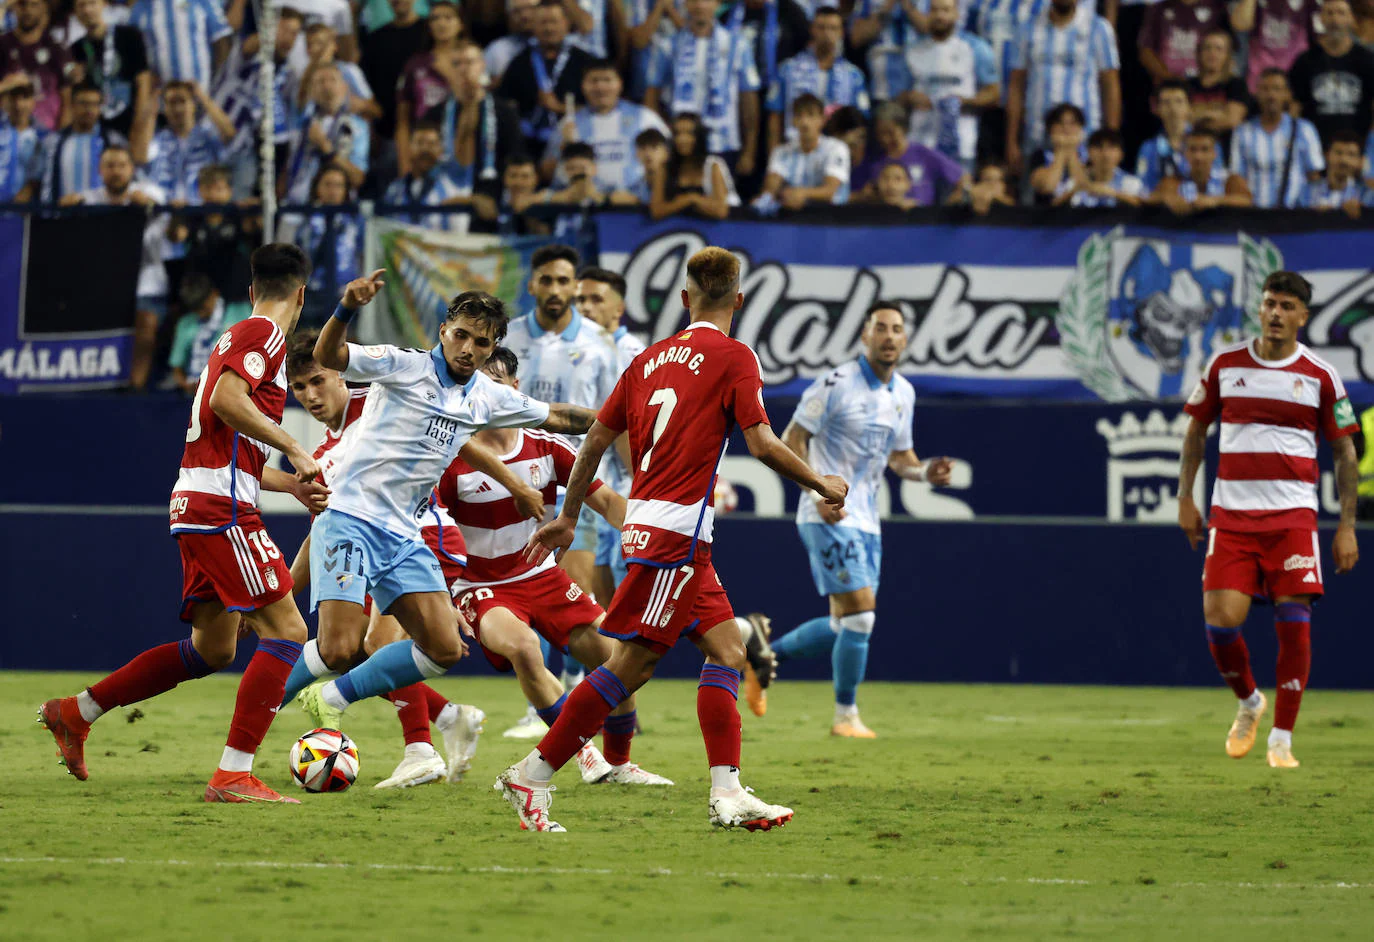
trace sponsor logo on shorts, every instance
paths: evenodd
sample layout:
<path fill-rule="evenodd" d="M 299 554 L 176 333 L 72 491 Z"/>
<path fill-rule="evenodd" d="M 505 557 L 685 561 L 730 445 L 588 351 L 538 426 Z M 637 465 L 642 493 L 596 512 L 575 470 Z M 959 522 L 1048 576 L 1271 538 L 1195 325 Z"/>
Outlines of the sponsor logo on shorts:
<path fill-rule="evenodd" d="M 1305 569 L 1314 569 L 1317 564 L 1316 556 L 1305 556 L 1298 554 L 1294 554 L 1287 558 L 1284 563 L 1284 571 L 1291 571 Z"/>
<path fill-rule="evenodd" d="M 264 375 L 266 367 L 266 362 L 263 356 L 257 352 L 250 352 L 243 358 L 243 364 L 246 372 L 254 379 L 260 379 Z"/>
<path fill-rule="evenodd" d="M 566 598 L 570 601 L 575 601 L 584 594 L 581 587 L 575 583 L 570 585 L 566 593 Z"/>
<path fill-rule="evenodd" d="M 269 589 L 274 591 L 278 589 L 280 584 L 275 570 L 271 569 L 264 570 L 264 579 Z"/>

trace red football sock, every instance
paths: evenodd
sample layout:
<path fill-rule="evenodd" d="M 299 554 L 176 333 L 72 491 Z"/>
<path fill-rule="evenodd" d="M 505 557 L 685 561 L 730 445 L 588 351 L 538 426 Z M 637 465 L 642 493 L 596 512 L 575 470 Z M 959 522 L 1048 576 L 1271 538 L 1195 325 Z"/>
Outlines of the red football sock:
<path fill-rule="evenodd" d="M 135 703 L 154 697 L 171 689 L 183 681 L 205 676 L 213 672 L 191 644 L 189 638 L 180 642 L 168 643 L 147 650 L 88 689 L 97 704 L 104 710 Z"/>
<path fill-rule="evenodd" d="M 401 724 L 406 745 L 422 742 L 432 744 L 429 709 L 423 683 L 416 683 L 385 694 L 384 697 L 396 706 L 398 720 Z"/>
<path fill-rule="evenodd" d="M 723 766 L 739 767 L 740 762 L 742 729 L 737 700 L 740 673 L 728 667 L 706 664 L 702 670 L 697 699 L 697 712 L 710 767 Z"/>
<path fill-rule="evenodd" d="M 1255 692 L 1256 686 L 1250 667 L 1247 645 L 1239 629 L 1219 629 L 1208 626 L 1207 631 L 1210 650 L 1219 672 L 1238 698 L 1245 699 Z"/>
<path fill-rule="evenodd" d="M 1276 669 L 1276 696 L 1274 728 L 1292 732 L 1299 710 L 1303 693 L 1307 685 L 1311 660 L 1310 629 L 1310 610 L 1305 606 L 1295 603 L 1282 603 L 1276 607 L 1275 626 L 1279 644 Z"/>
<path fill-rule="evenodd" d="M 604 665 L 587 674 L 583 681 L 568 695 L 557 720 L 537 745 L 537 750 L 544 760 L 556 770 L 568 762 L 602 727 L 611 711 L 629 695 L 622 684 Z"/>
<path fill-rule="evenodd" d="M 445 697 L 426 683 L 422 682 L 413 686 L 423 691 L 427 708 L 428 718 L 431 723 L 437 722 L 440 714 L 449 703 Z"/>
<path fill-rule="evenodd" d="M 630 762 L 631 745 L 637 724 L 636 712 L 632 711 L 622 715 L 611 715 L 606 718 L 603 730 L 603 754 L 609 764 L 617 766 Z"/>
<path fill-rule="evenodd" d="M 263 638 L 259 640 L 257 650 L 242 675 L 226 746 L 239 751 L 252 754 L 256 752 L 281 704 L 287 680 L 302 648 L 301 644 L 287 640 Z"/>

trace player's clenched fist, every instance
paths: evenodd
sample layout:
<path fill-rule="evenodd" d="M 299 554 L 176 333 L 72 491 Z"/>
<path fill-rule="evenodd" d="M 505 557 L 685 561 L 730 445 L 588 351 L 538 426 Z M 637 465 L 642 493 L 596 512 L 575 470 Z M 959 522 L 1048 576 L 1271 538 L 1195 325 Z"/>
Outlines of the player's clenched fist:
<path fill-rule="evenodd" d="M 295 477 L 302 482 L 308 482 L 320 475 L 321 470 L 317 461 L 308 453 L 298 446 L 297 448 L 286 453 L 286 457 L 295 470 Z"/>
<path fill-rule="evenodd" d="M 844 479 L 837 475 L 824 475 L 820 478 L 822 486 L 816 492 L 827 502 L 825 503 L 843 507 L 849 488 Z"/>
<path fill-rule="evenodd" d="M 343 307 L 355 309 L 367 304 L 378 294 L 385 283 L 382 279 L 386 269 L 374 270 L 370 275 L 352 280 L 346 285 L 342 301 Z"/>

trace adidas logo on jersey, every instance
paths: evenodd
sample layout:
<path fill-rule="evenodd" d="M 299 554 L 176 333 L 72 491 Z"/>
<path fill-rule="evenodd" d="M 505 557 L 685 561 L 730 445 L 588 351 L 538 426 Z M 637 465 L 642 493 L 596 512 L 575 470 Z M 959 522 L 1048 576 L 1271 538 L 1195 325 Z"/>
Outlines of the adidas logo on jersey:
<path fill-rule="evenodd" d="M 1302 691 L 1302 683 L 1296 678 L 1295 678 L 1279 686 L 1279 689 L 1300 692 Z"/>
<path fill-rule="evenodd" d="M 1319 581 L 1315 573 L 1316 572 L 1309 571 L 1303 579 L 1303 583 L 1316 583 Z"/>
<path fill-rule="evenodd" d="M 1237 389 L 1246 387 L 1246 383 L 1243 377 L 1236 380 L 1232 388 Z"/>
<path fill-rule="evenodd" d="M 480 484 L 475 493 L 479 494 L 492 491 L 493 489 L 489 482 L 484 480 Z"/>

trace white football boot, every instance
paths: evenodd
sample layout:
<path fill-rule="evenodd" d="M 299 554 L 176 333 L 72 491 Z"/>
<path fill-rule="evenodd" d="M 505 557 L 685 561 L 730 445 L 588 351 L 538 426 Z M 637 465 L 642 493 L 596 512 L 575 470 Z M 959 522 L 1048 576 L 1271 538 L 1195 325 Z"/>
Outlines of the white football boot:
<path fill-rule="evenodd" d="M 673 781 L 663 776 L 645 770 L 632 762 L 617 766 L 612 766 L 610 771 L 600 782 L 608 784 L 668 786 L 674 785 Z"/>
<path fill-rule="evenodd" d="M 373 787 L 379 789 L 406 788 L 438 781 L 445 775 L 445 761 L 430 745 L 426 755 L 405 755 L 390 777 L 378 783 Z"/>
<path fill-rule="evenodd" d="M 613 767 L 604 757 L 594 744 L 588 742 L 579 751 L 575 757 L 580 770 L 583 781 L 588 784 L 594 784 L 604 781 L 613 771 Z"/>
<path fill-rule="evenodd" d="M 471 761 L 477 750 L 479 738 L 483 731 L 486 714 L 477 707 L 464 704 L 449 704 L 456 709 L 450 712 L 446 707 L 436 723 L 443 738 L 447 757 L 446 780 L 452 784 L 461 782 L 465 774 L 471 767 Z"/>
<path fill-rule="evenodd" d="M 534 708 L 530 706 L 523 717 L 513 726 L 503 732 L 503 737 L 508 738 L 524 740 L 541 738 L 548 729 L 547 725 L 538 715 Z"/>
<path fill-rule="evenodd" d="M 555 789 L 549 784 L 537 785 L 529 781 L 523 774 L 524 765 L 523 761 L 503 771 L 493 786 L 511 805 L 517 812 L 522 830 L 557 833 L 567 831 L 564 827 L 549 819 L 548 811 L 551 806 L 551 792 Z"/>
<path fill-rule="evenodd" d="M 768 804 L 757 798 L 749 787 L 728 791 L 712 788 L 709 804 L 711 825 L 726 828 L 742 827 L 748 831 L 765 830 L 783 826 L 791 820 L 794 814 L 793 810 L 784 806 Z"/>

